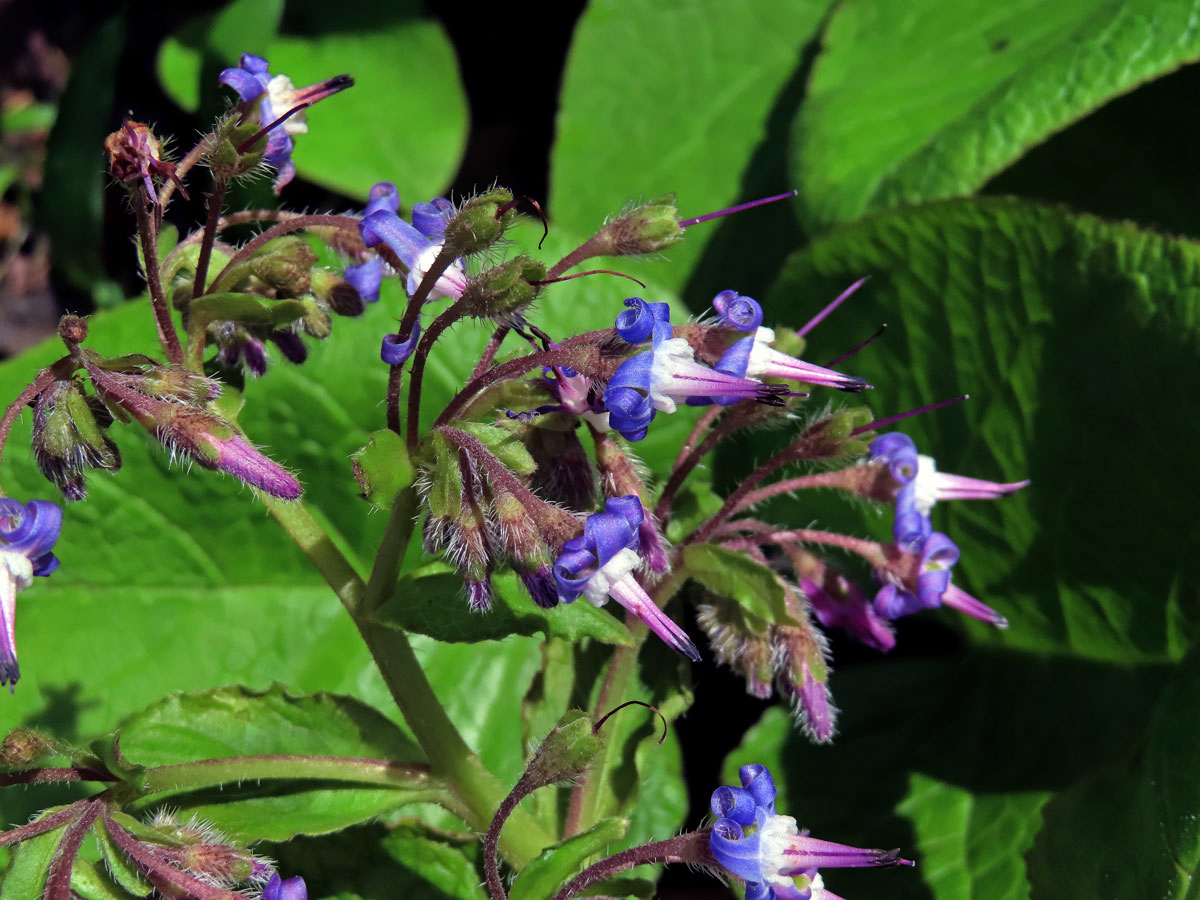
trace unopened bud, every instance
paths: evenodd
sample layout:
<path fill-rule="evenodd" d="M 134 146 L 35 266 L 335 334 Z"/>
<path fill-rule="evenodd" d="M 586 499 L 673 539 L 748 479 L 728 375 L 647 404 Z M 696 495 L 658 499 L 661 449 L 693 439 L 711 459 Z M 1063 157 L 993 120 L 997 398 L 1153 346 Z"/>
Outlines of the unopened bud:
<path fill-rule="evenodd" d="M 544 786 L 576 778 L 584 772 L 603 748 L 603 740 L 597 732 L 589 715 L 581 710 L 569 710 L 559 721 L 537 750 L 521 778 L 521 785 L 528 792 Z"/>
<path fill-rule="evenodd" d="M 114 471 L 120 467 L 121 461 L 119 451 L 103 432 L 112 423 L 112 417 L 100 402 L 85 396 L 81 385 L 74 379 L 67 381 L 56 381 L 39 395 L 35 401 L 32 443 L 33 455 L 43 475 L 60 489 L 67 500 L 78 501 L 86 496 L 84 468 L 102 468 Z"/>
<path fill-rule="evenodd" d="M 586 451 L 575 430 L 576 419 L 572 418 L 569 425 L 559 428 L 554 427 L 556 420 L 563 420 L 562 416 L 548 416 L 530 425 L 525 434 L 525 444 L 537 467 L 531 479 L 531 487 L 548 500 L 564 504 L 568 508 L 578 510 L 590 509 L 595 505 L 596 477 Z M 630 491 L 613 493 L 609 496 L 624 496 Z"/>
<path fill-rule="evenodd" d="M 53 756 L 58 755 L 57 744 L 51 737 L 29 729 L 15 729 L 8 734 L 0 745 L 0 770 L 15 771 L 34 767 Z"/>
<path fill-rule="evenodd" d="M 267 285 L 279 292 L 279 297 L 298 297 L 310 293 L 312 270 L 317 261 L 317 256 L 305 239 L 297 235 L 289 235 L 270 242 L 258 253 L 245 262 L 250 272 Z"/>
<path fill-rule="evenodd" d="M 328 308 L 314 299 L 303 300 L 306 312 L 300 322 L 300 327 L 306 334 L 319 339 L 324 339 L 332 333 L 332 320 Z"/>
<path fill-rule="evenodd" d="M 336 314 L 348 317 L 357 317 L 365 311 L 366 301 L 351 283 L 325 268 L 314 268 L 311 272 L 311 289 L 313 296 L 325 304 Z"/>
<path fill-rule="evenodd" d="M 597 232 L 591 243 L 597 256 L 612 256 L 657 253 L 683 240 L 683 232 L 673 194 L 630 208 L 609 221 Z"/>
<path fill-rule="evenodd" d="M 242 122 L 239 116 L 233 114 L 220 123 L 206 155 L 206 160 L 216 181 L 227 183 L 257 170 L 262 163 L 267 147 L 267 135 L 263 134 L 251 147 L 245 147 L 245 143 L 261 131 L 257 121 L 252 118 Z"/>
<path fill-rule="evenodd" d="M 749 626 L 741 608 L 727 599 L 712 597 L 710 602 L 699 605 L 696 621 L 707 635 L 718 663 L 727 665 L 745 679 L 747 693 L 762 700 L 772 696 L 772 686 L 775 676 L 775 653 L 769 633 Z"/>
<path fill-rule="evenodd" d="M 483 251 L 500 239 L 515 217 L 515 213 L 509 208 L 513 198 L 511 192 L 502 188 L 493 188 L 465 201 L 460 209 L 447 223 L 444 236 L 445 246 L 451 250 L 455 256 L 466 256 Z"/>
<path fill-rule="evenodd" d="M 66 315 L 59 319 L 58 330 L 58 336 L 69 346 L 79 344 L 86 339 L 88 332 L 86 319 L 72 315 Z"/>
<path fill-rule="evenodd" d="M 546 278 L 546 267 L 525 254 L 520 254 L 512 259 L 484 271 L 478 278 L 468 282 L 460 300 L 461 307 L 467 315 L 477 318 L 496 318 L 525 310 L 534 300 L 541 288 L 535 283 Z"/>
<path fill-rule="evenodd" d="M 798 723 L 815 742 L 825 743 L 831 740 L 835 729 L 837 710 L 833 704 L 828 685 L 830 671 L 828 661 L 830 654 L 826 637 L 812 622 L 807 602 L 798 590 L 787 585 L 788 607 L 798 625 L 777 625 L 773 630 L 778 659 L 781 688 L 793 697 Z"/>

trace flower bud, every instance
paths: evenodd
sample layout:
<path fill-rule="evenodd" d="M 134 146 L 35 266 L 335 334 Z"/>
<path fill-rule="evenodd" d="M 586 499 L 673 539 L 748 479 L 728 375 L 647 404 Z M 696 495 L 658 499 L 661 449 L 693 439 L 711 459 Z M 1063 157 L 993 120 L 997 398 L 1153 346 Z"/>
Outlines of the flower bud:
<path fill-rule="evenodd" d="M 570 509 L 579 510 L 591 509 L 595 505 L 596 489 L 596 478 L 586 451 L 575 430 L 576 421 L 572 419 L 565 427 L 554 427 L 567 420 L 561 415 L 543 417 L 530 425 L 524 433 L 525 443 L 537 467 L 531 478 L 531 487 L 548 500 L 561 503 Z"/>
<path fill-rule="evenodd" d="M 590 716 L 581 710 L 569 710 L 562 717 L 537 750 L 522 776 L 520 783 L 526 793 L 548 785 L 573 779 L 582 774 L 599 754 L 603 746 L 603 739 L 596 731 Z"/>
<path fill-rule="evenodd" d="M 311 290 L 314 297 L 327 306 L 336 314 L 348 317 L 357 317 L 365 311 L 366 301 L 352 284 L 328 269 L 314 268 L 311 272 Z"/>
<path fill-rule="evenodd" d="M 119 469 L 121 461 L 117 448 L 103 432 L 112 424 L 112 417 L 98 400 L 86 397 L 78 381 L 72 379 L 68 381 L 56 381 L 35 399 L 32 447 L 35 459 L 44 476 L 62 491 L 66 499 L 76 501 L 87 496 L 83 473 L 85 468 L 103 468 L 112 471 Z"/>
<path fill-rule="evenodd" d="M 265 134 L 250 147 L 240 149 L 261 130 L 254 119 L 242 120 L 238 115 L 232 115 L 221 121 L 207 151 L 205 159 L 216 181 L 226 183 L 257 171 L 262 163 L 267 147 L 267 138 Z"/>
<path fill-rule="evenodd" d="M 515 218 L 515 214 L 509 207 L 513 199 L 511 192 L 502 188 L 493 188 L 467 200 L 453 217 L 445 224 L 444 245 L 457 257 L 466 256 L 483 251 L 499 240 Z"/>
<path fill-rule="evenodd" d="M 606 223 L 590 242 L 596 256 L 612 256 L 657 253 L 683 240 L 683 232 L 675 203 L 675 196 L 671 194 L 628 209 Z"/>
<path fill-rule="evenodd" d="M 497 318 L 524 310 L 533 302 L 540 290 L 540 286 L 535 283 L 546 278 L 546 267 L 525 254 L 520 254 L 512 259 L 486 270 L 477 278 L 468 282 L 460 300 L 464 313 L 475 318 Z"/>
<path fill-rule="evenodd" d="M 300 322 L 300 327 L 306 334 L 319 339 L 327 338 L 332 333 L 332 320 L 328 308 L 314 299 L 309 298 L 303 301 L 305 308 L 305 313 Z"/>
<path fill-rule="evenodd" d="M 270 242 L 259 252 L 246 261 L 246 270 L 277 292 L 279 297 L 299 297 L 310 293 L 312 270 L 317 261 L 317 256 L 305 239 L 297 235 L 289 235 Z"/>
<path fill-rule="evenodd" d="M 697 622 L 707 635 L 718 663 L 726 665 L 741 675 L 746 683 L 746 692 L 760 700 L 772 697 L 772 686 L 775 676 L 775 650 L 769 629 L 764 631 L 750 626 L 743 611 L 737 604 L 723 598 L 710 596 L 709 601 L 700 605 L 697 612 Z"/>
<path fill-rule="evenodd" d="M 806 733 L 816 742 L 826 743 L 833 739 L 837 710 L 833 704 L 828 684 L 830 671 L 828 663 L 830 653 L 826 636 L 813 624 L 808 603 L 801 593 L 788 584 L 786 591 L 788 609 L 798 624 L 774 626 L 773 633 L 779 664 L 779 678 L 781 689 L 792 697 L 798 722 Z"/>
<path fill-rule="evenodd" d="M 0 771 L 16 771 L 36 767 L 48 759 L 60 753 L 57 742 L 51 737 L 29 729 L 18 728 L 10 732 L 0 744 Z"/>

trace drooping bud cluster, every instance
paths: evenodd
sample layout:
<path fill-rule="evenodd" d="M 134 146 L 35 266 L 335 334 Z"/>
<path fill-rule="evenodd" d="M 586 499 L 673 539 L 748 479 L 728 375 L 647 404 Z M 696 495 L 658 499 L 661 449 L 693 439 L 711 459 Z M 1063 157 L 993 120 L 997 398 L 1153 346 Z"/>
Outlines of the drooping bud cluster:
<path fill-rule="evenodd" d="M 147 200 L 153 205 L 159 203 L 155 183 L 169 182 L 179 184 L 176 174 L 176 166 L 165 159 L 162 142 L 156 138 L 148 125 L 127 119 L 120 129 L 107 137 L 104 146 L 108 159 L 108 170 L 117 182 L 124 185 L 132 191 L 143 189 Z"/>

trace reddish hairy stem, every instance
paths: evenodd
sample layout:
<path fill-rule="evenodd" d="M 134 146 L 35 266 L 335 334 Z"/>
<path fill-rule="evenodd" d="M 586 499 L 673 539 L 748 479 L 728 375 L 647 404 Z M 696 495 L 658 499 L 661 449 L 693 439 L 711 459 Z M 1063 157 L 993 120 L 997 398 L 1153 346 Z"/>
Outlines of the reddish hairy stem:
<path fill-rule="evenodd" d="M 846 489 L 846 470 L 839 470 L 811 474 L 781 481 L 748 493 L 743 497 L 733 514 L 743 511 L 773 497 L 799 490 L 817 488 L 835 488 Z"/>
<path fill-rule="evenodd" d="M 194 299 L 204 294 L 208 269 L 215 240 L 219 227 L 220 215 L 228 183 L 221 181 L 216 181 L 208 200 L 207 216 L 197 263 L 192 295 Z"/>
<path fill-rule="evenodd" d="M 19 784 L 76 782 L 115 782 L 120 780 L 109 773 L 96 771 L 88 768 L 66 767 L 47 767 L 17 772 L 0 774 L 0 786 Z"/>
<path fill-rule="evenodd" d="M 710 830 L 686 833 L 667 840 L 650 843 L 615 854 L 585 869 L 554 895 L 553 900 L 566 900 L 592 885 L 629 869 L 644 865 L 658 863 L 685 863 L 696 865 L 716 866 L 717 862 L 709 848 Z"/>
<path fill-rule="evenodd" d="M 79 814 L 81 807 L 90 801 L 81 800 L 59 811 L 30 823 L 0 833 L 0 847 L 21 842 L 51 830 L 70 820 Z"/>
<path fill-rule="evenodd" d="M 72 894 L 70 885 L 74 862 L 84 839 L 104 807 L 101 801 L 93 800 L 88 802 L 82 811 L 65 830 L 48 869 L 43 900 L 71 900 Z"/>
<path fill-rule="evenodd" d="M 169 363 L 181 365 L 183 361 L 183 350 L 170 315 L 169 307 L 161 284 L 157 243 L 157 233 L 149 215 L 144 199 L 140 194 L 135 196 L 134 204 L 138 230 L 143 256 L 143 266 L 159 339 Z"/>
<path fill-rule="evenodd" d="M 878 542 L 836 533 L 811 529 L 793 529 L 785 531 L 777 531 L 748 538 L 725 541 L 725 545 L 731 549 L 743 549 L 769 542 L 779 544 L 797 543 L 818 544 L 835 547 L 859 555 L 876 568 L 882 568 L 888 565 L 888 553 L 884 546 Z"/>
<path fill-rule="evenodd" d="M 578 369 L 581 356 L 574 348 L 564 348 L 557 350 L 543 351 L 514 359 L 490 369 L 467 384 L 451 401 L 435 422 L 435 427 L 441 426 L 452 420 L 455 415 L 462 410 L 473 396 L 495 383 L 502 380 L 519 376 L 539 367 L 566 366 Z"/>
<path fill-rule="evenodd" d="M 716 529 L 740 508 L 746 496 L 772 473 L 787 464 L 807 459 L 817 459 L 827 454 L 812 453 L 815 448 L 809 445 L 818 442 L 830 419 L 817 423 L 786 448 L 751 473 L 729 496 L 719 511 L 684 539 L 680 546 L 707 541 Z"/>
<path fill-rule="evenodd" d="M 419 426 L 420 393 L 425 365 L 432 346 L 446 329 L 460 319 L 459 302 L 455 303 L 438 315 L 422 335 L 413 355 L 409 379 L 406 440 L 410 455 L 416 450 Z"/>
<path fill-rule="evenodd" d="M 403 369 L 402 365 L 390 366 L 386 404 L 387 428 L 397 434 L 401 434 L 400 414 L 399 407 Z"/>
<path fill-rule="evenodd" d="M 107 813 L 102 819 L 105 830 L 119 849 L 153 879 L 176 889 L 184 895 L 199 900 L 245 900 L 244 895 L 225 890 L 197 879 L 177 869 L 155 851 L 151 845 L 141 842 L 115 822 Z"/>
<path fill-rule="evenodd" d="M 472 380 L 479 378 L 491 367 L 499 348 L 510 329 L 508 325 L 501 324 L 493 333 L 471 375 Z"/>
<path fill-rule="evenodd" d="M 298 216 L 279 222 L 261 233 L 247 243 L 233 256 L 213 282 L 214 288 L 219 285 L 225 275 L 271 240 L 299 230 L 315 227 L 337 228 L 357 231 L 358 219 L 350 216 L 323 214 L 312 214 Z"/>
<path fill-rule="evenodd" d="M 0 420 L 0 460 L 2 460 L 4 449 L 12 427 L 24 408 L 54 381 L 69 375 L 70 371 L 62 371 L 64 364 L 70 363 L 73 372 L 74 366 L 71 356 L 67 356 L 60 359 L 41 371 L 35 378 L 5 410 Z M 0 497 L 4 493 L 0 488 Z"/>
<path fill-rule="evenodd" d="M 577 265 L 598 255 L 590 249 L 595 238 L 591 238 L 577 247 L 557 262 L 548 271 L 545 279 L 549 280 L 557 278 Z"/>

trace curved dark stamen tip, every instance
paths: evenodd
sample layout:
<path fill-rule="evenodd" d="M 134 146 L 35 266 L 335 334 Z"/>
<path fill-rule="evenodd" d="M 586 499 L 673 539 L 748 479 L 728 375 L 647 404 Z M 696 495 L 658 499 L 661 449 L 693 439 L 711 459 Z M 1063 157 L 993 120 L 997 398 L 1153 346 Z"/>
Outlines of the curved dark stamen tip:
<path fill-rule="evenodd" d="M 875 864 L 881 866 L 916 866 L 912 860 L 901 859 L 899 847 L 889 851 L 875 850 L 876 857 Z"/>
<path fill-rule="evenodd" d="M 332 93 L 350 88 L 355 85 L 355 80 L 350 74 L 341 74 L 328 79 L 324 83 L 324 88 L 326 93 Z"/>
<path fill-rule="evenodd" d="M 557 278 L 530 282 L 530 284 L 541 286 L 552 284 L 590 275 L 603 274 L 609 274 L 629 279 L 639 285 L 642 289 L 646 289 L 646 284 L 630 275 L 610 270 L 590 270 L 584 272 L 563 276 Z"/>
<path fill-rule="evenodd" d="M 666 738 L 668 733 L 668 722 L 658 708 L 646 702 L 638 700 L 632 700 L 622 703 L 605 714 L 593 725 L 593 733 L 598 733 L 600 729 L 609 718 L 617 712 L 631 705 L 640 705 L 652 711 L 661 720 L 663 727 L 663 732 L 658 742 L 661 745 Z"/>
<path fill-rule="evenodd" d="M 694 643 L 690 639 L 682 638 L 673 648 L 693 662 L 700 663 L 702 658 Z M 662 741 L 660 738 L 660 745 Z"/>
<path fill-rule="evenodd" d="M 527 201 L 535 208 L 543 225 L 543 235 L 538 245 L 538 249 L 541 250 L 545 239 L 548 237 L 548 223 L 547 218 L 540 204 L 533 197 L 526 197 Z"/>
<path fill-rule="evenodd" d="M 838 386 L 839 390 L 850 393 L 860 393 L 867 389 L 874 388 L 865 379 L 855 378 Z"/>

